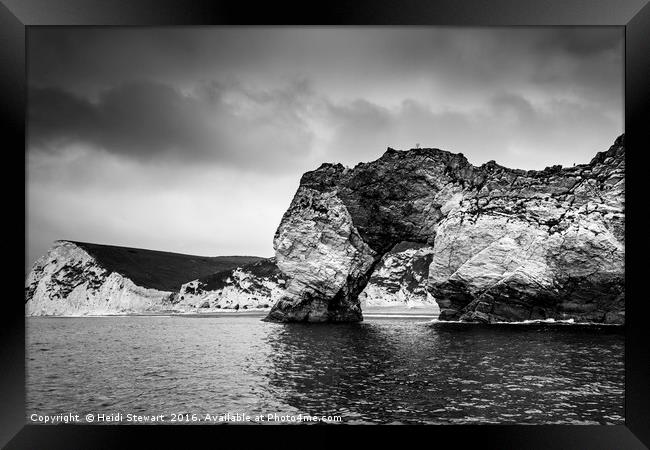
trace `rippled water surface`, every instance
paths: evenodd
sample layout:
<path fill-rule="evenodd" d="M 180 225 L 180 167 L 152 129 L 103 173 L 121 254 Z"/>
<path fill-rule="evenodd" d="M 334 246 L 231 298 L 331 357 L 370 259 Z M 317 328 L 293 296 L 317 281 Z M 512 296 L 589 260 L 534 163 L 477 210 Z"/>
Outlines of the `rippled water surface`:
<path fill-rule="evenodd" d="M 339 415 L 345 423 L 582 423 L 623 424 L 624 380 L 623 350 L 625 341 L 621 329 L 604 327 L 527 325 L 490 328 L 472 325 L 429 323 L 425 319 L 397 318 L 369 319 L 359 324 L 314 325 L 265 323 L 259 317 L 230 315 L 223 317 L 193 317 L 171 316 L 78 318 L 27 318 L 27 415 L 68 413 L 215 414 L 282 414 Z"/>

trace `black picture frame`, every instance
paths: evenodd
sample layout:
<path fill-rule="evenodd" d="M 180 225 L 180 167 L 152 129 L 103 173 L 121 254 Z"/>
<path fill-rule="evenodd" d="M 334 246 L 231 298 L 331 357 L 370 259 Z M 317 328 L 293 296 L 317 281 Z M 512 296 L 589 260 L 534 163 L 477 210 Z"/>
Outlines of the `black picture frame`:
<path fill-rule="evenodd" d="M 8 243 L 19 246 L 17 237 L 24 233 L 25 201 L 16 191 L 22 175 L 17 169 L 21 163 L 20 147 L 25 148 L 26 66 L 25 47 L 27 26 L 85 26 L 253 25 L 258 24 L 293 25 L 435 25 L 458 26 L 565 26 L 588 25 L 625 27 L 626 226 L 625 426 L 503 426 L 479 425 L 375 427 L 319 426 L 208 427 L 59 425 L 55 426 L 27 425 L 25 419 L 25 329 L 24 304 L 17 300 L 23 294 L 24 274 L 9 253 L 6 272 L 10 288 L 5 298 L 1 329 L 0 443 L 8 448 L 105 448 L 126 447 L 137 438 L 145 438 L 148 447 L 199 437 L 219 446 L 227 438 L 237 438 L 243 447 L 261 435 L 271 443 L 287 443 L 339 445 L 351 434 L 363 433 L 388 445 L 428 442 L 439 447 L 444 442 L 457 447 L 471 443 L 482 448 L 509 449 L 565 448 L 586 449 L 640 449 L 650 447 L 650 354 L 645 309 L 648 302 L 642 288 L 645 249 L 643 235 L 645 201 L 644 154 L 650 150 L 646 121 L 650 94 L 650 7 L 647 0 L 486 0 L 404 1 L 378 0 L 256 4 L 247 1 L 115 0 L 1 0 L 0 9 L 0 82 L 3 137 L 8 144 L 4 149 L 5 175 L 5 210 L 4 227 Z M 24 187 L 27 174 L 22 172 Z"/>

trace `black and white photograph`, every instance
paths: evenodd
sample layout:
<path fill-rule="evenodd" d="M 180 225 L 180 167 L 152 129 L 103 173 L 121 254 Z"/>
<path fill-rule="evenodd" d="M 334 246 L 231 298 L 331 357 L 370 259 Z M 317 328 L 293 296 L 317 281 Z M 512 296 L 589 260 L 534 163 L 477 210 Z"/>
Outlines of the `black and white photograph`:
<path fill-rule="evenodd" d="M 27 89 L 25 172 L 25 420 L 27 424 L 158 425 L 490 425 L 625 425 L 625 160 L 625 31 L 619 26 L 462 27 L 458 26 L 265 26 L 49 27 L 30 27 L 26 35 Z"/>

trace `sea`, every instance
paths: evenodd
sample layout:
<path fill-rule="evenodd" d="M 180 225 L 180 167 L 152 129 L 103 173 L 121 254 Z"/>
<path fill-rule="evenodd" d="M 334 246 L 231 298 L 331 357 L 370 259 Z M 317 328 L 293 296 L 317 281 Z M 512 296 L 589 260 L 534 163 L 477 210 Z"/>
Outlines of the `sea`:
<path fill-rule="evenodd" d="M 187 425 L 228 424 L 312 424 L 316 422 L 362 424 L 624 424 L 624 335 L 621 327 L 551 323 L 482 326 L 477 324 L 445 323 L 424 314 L 366 314 L 364 322 L 351 324 L 283 324 L 263 322 L 261 313 L 228 313 L 212 315 L 173 315 L 90 317 L 26 317 L 26 419 L 28 423 L 57 423 L 130 424 L 157 423 Z"/>

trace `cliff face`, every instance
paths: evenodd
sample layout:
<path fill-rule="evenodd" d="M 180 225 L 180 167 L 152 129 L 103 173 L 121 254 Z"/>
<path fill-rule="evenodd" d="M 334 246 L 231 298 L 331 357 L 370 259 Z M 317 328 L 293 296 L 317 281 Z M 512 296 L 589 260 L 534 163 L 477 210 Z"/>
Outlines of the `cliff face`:
<path fill-rule="evenodd" d="M 328 163 L 302 177 L 300 186 L 274 237 L 278 268 L 288 277 L 287 289 L 268 315 L 270 321 L 357 321 L 362 319 L 359 298 L 382 258 L 396 245 L 408 240 L 432 248 L 426 288 L 441 307 L 441 319 L 490 322 L 554 318 L 590 322 L 620 323 L 624 322 L 624 139 L 621 135 L 609 150 L 597 154 L 590 163 L 567 168 L 554 166 L 538 172 L 504 168 L 492 161 L 475 168 L 463 155 L 435 149 L 388 150 L 379 160 L 349 168 Z"/>
<path fill-rule="evenodd" d="M 360 306 L 413 306 L 436 305 L 435 301 L 426 288 L 426 284 L 429 274 L 429 268 L 433 255 L 433 248 L 422 244 L 404 242 L 397 245 L 383 256 L 373 272 L 368 283 L 359 296 Z"/>
<path fill-rule="evenodd" d="M 200 279 L 194 280 L 183 285 L 178 293 L 172 294 L 171 301 L 175 308 L 187 311 L 199 309 L 205 312 L 216 311 L 226 309 L 238 310 L 257 309 L 269 309 L 283 291 L 285 280 L 284 276 L 277 268 L 273 258 L 262 260 L 233 270 L 223 271 Z"/>
<path fill-rule="evenodd" d="M 68 315 L 91 314 L 95 315 L 114 314 L 122 314 L 132 312 L 143 312 L 160 309 L 172 292 L 146 288 L 134 284 L 132 280 L 116 272 L 110 272 L 85 250 L 74 243 L 65 241 L 58 241 L 45 256 L 36 261 L 26 280 L 26 315 Z"/>
<path fill-rule="evenodd" d="M 223 257 L 209 258 L 93 244 L 57 241 L 47 254 L 36 262 L 27 278 L 25 286 L 26 315 L 107 315 L 161 313 L 198 313 L 245 310 L 269 310 L 284 292 L 286 277 L 277 267 L 274 258 L 266 259 L 251 257 Z M 428 276 L 427 269 L 431 258 L 429 250 L 416 244 L 404 246 L 386 254 L 363 293 L 364 303 L 370 306 L 418 305 L 433 303 L 432 297 L 426 293 L 421 282 Z M 161 267 L 174 273 L 175 279 L 161 277 L 157 270 Z M 224 266 L 233 268 L 218 271 L 207 276 L 199 276 L 207 271 Z M 179 279 L 198 275 L 199 277 L 178 286 Z M 133 262 L 134 254 L 140 259 Z M 205 265 L 196 264 L 203 261 Z"/>
<path fill-rule="evenodd" d="M 191 283 L 180 284 L 195 278 L 215 272 L 242 282 L 225 283 L 226 288 L 212 294 L 229 298 L 223 302 L 223 309 L 235 308 L 246 305 L 257 306 L 256 300 L 248 288 L 248 282 L 259 283 L 254 276 L 238 268 L 267 261 L 256 257 L 204 257 L 121 247 L 65 241 L 57 241 L 47 254 L 35 262 L 25 282 L 25 306 L 27 315 L 102 315 L 174 312 L 195 312 L 200 310 L 206 301 L 198 302 L 199 296 L 189 296 L 185 302 L 183 293 L 189 292 Z"/>

